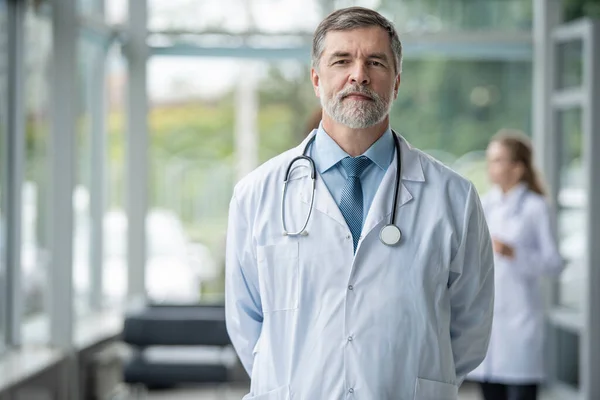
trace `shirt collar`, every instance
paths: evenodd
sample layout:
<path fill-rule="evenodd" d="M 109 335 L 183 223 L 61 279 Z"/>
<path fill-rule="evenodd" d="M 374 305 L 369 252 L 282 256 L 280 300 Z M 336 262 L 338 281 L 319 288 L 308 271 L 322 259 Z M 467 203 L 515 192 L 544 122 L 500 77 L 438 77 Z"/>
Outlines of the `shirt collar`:
<path fill-rule="evenodd" d="M 494 203 L 499 203 L 507 205 L 512 205 L 518 202 L 523 194 L 528 190 L 527 184 L 523 182 L 520 182 L 507 193 L 503 193 L 499 186 L 494 186 L 491 191 L 491 198 Z"/>
<path fill-rule="evenodd" d="M 342 159 L 349 156 L 324 130 L 321 123 L 317 130 L 313 156 L 314 154 L 315 163 L 319 173 L 324 173 L 334 166 Z M 395 147 L 392 130 L 389 127 L 384 133 L 363 155 L 367 157 L 380 168 L 385 171 L 393 160 Z"/>

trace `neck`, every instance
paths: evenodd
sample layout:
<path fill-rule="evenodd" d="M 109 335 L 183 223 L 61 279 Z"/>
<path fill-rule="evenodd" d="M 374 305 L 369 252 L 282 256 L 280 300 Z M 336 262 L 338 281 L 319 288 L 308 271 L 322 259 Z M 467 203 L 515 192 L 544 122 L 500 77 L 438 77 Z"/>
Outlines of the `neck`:
<path fill-rule="evenodd" d="M 361 155 L 386 132 L 389 126 L 389 117 L 387 116 L 382 122 L 370 127 L 362 129 L 353 129 L 336 122 L 324 113 L 323 116 L 323 128 L 332 139 L 348 154 L 353 157 Z"/>
<path fill-rule="evenodd" d="M 514 183 L 510 183 L 502 185 L 500 185 L 500 187 L 503 193 L 506 194 L 508 193 L 516 187 L 521 182 L 518 182 Z"/>

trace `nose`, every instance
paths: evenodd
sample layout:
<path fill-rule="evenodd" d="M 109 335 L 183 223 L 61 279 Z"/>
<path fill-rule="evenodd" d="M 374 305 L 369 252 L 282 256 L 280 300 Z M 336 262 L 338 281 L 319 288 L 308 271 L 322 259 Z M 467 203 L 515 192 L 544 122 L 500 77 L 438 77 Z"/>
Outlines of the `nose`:
<path fill-rule="evenodd" d="M 357 63 L 351 71 L 350 80 L 352 84 L 367 85 L 371 82 L 369 76 L 368 71 L 365 65 L 361 63 Z"/>

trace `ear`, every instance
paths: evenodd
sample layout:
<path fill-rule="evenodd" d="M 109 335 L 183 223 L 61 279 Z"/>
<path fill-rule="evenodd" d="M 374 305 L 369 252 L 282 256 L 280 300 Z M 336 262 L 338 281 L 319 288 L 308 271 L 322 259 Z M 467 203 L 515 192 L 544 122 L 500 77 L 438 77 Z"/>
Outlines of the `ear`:
<path fill-rule="evenodd" d="M 319 90 L 320 79 L 318 74 L 316 70 L 313 67 L 311 70 L 311 80 L 316 97 L 320 97 Z"/>
<path fill-rule="evenodd" d="M 394 89 L 394 100 L 397 99 L 399 88 L 401 81 L 401 76 L 402 75 L 398 74 L 395 80 Z"/>

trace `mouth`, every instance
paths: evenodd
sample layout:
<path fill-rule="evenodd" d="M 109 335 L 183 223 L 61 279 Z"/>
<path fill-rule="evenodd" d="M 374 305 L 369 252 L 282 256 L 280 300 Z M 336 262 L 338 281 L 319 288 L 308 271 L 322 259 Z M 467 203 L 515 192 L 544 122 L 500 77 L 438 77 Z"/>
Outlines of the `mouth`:
<path fill-rule="evenodd" d="M 368 101 L 372 101 L 373 100 L 370 96 L 360 93 L 352 93 L 345 95 L 343 98 L 343 100 L 348 98 L 354 100 Z"/>

